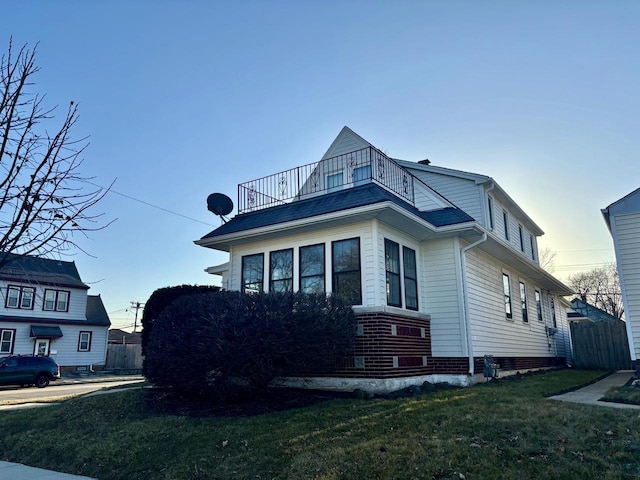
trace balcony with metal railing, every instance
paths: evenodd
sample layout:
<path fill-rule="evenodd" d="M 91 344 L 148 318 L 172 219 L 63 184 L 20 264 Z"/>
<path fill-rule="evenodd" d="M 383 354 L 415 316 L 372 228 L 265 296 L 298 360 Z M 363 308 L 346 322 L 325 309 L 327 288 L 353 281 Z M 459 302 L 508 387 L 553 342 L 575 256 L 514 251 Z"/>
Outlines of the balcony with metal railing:
<path fill-rule="evenodd" d="M 243 183 L 238 186 L 238 213 L 244 213 L 268 208 L 303 199 L 314 197 L 373 182 L 392 192 L 412 204 L 414 203 L 414 177 L 382 152 L 372 147 L 368 147 Z"/>

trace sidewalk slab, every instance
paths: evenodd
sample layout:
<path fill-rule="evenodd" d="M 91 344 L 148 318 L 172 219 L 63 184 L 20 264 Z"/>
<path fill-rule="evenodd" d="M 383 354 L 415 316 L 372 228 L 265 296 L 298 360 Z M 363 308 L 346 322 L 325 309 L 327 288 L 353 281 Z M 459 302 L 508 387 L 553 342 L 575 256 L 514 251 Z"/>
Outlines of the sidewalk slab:
<path fill-rule="evenodd" d="M 90 477 L 68 474 L 22 465 L 22 464 L 0 461 L 0 480 L 97 480 Z"/>
<path fill-rule="evenodd" d="M 560 395 L 553 396 L 548 398 L 554 400 L 582 404 L 622 409 L 640 409 L 640 405 L 634 405 L 611 402 L 599 401 L 610 388 L 624 386 L 634 375 L 635 371 L 631 370 L 620 370 L 595 383 L 574 391 Z"/>

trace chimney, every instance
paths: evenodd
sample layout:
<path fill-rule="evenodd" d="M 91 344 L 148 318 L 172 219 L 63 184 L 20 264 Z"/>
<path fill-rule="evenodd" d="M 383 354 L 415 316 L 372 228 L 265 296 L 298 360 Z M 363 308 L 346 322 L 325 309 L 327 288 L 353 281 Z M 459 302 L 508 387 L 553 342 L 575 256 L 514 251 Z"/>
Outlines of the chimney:
<path fill-rule="evenodd" d="M 429 159 L 423 159 L 425 160 L 421 160 L 416 163 L 418 163 L 424 165 L 429 165 L 431 163 Z"/>

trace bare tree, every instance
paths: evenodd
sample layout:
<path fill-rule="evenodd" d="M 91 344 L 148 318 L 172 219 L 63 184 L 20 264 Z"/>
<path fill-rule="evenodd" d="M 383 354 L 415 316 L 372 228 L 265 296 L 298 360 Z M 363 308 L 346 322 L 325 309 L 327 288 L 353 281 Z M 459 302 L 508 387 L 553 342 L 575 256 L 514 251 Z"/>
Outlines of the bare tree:
<path fill-rule="evenodd" d="M 100 214 L 91 214 L 89 210 L 108 193 L 108 189 L 87 189 L 88 181 L 93 179 L 81 175 L 79 171 L 83 161 L 80 156 L 87 145 L 87 138 L 74 140 L 70 133 L 78 118 L 77 104 L 70 103 L 61 125 L 51 132 L 45 125 L 51 123 L 56 107 L 48 109 L 43 106 L 44 95 L 31 92 L 32 78 L 40 69 L 35 63 L 36 48 L 30 49 L 25 45 L 14 55 L 11 39 L 7 53 L 2 55 L 0 66 L 0 268 L 10 254 L 63 254 L 73 248 L 80 248 L 73 237 L 78 233 L 86 236 L 88 232 L 103 229 L 109 224 L 99 223 Z"/>
<path fill-rule="evenodd" d="M 550 247 L 546 246 L 539 251 L 539 263 L 541 267 L 548 272 L 553 273 L 555 269 L 555 263 L 557 252 Z"/>
<path fill-rule="evenodd" d="M 569 276 L 568 281 L 569 285 L 577 294 L 580 299 L 620 319 L 623 317 L 624 309 L 620 284 L 617 268 L 615 263 L 611 263 L 602 267 L 596 268 L 589 271 L 576 274 Z"/>

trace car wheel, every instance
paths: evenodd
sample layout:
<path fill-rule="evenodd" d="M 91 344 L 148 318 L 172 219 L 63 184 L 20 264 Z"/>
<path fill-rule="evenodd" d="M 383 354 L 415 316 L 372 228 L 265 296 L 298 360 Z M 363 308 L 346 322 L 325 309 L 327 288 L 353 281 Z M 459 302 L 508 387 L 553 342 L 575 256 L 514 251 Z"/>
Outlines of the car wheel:
<path fill-rule="evenodd" d="M 49 378 L 46 374 L 42 374 L 35 378 L 35 385 L 39 388 L 44 388 L 48 386 L 50 382 Z"/>

